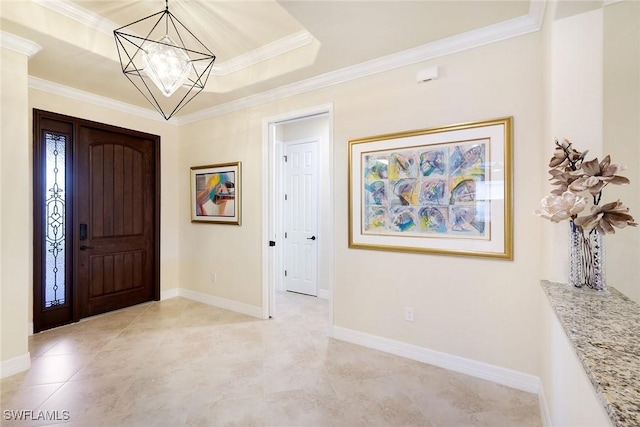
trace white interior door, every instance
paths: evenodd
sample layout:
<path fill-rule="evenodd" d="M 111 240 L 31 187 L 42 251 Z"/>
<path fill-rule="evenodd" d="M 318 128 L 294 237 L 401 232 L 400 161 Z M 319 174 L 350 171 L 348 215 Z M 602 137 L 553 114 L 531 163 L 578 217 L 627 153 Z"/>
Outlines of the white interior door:
<path fill-rule="evenodd" d="M 284 151 L 285 157 L 284 175 L 285 183 L 285 290 L 316 296 L 318 295 L 317 278 L 317 258 L 318 248 L 317 223 L 318 196 L 317 169 L 318 165 L 317 140 L 285 143 Z"/>

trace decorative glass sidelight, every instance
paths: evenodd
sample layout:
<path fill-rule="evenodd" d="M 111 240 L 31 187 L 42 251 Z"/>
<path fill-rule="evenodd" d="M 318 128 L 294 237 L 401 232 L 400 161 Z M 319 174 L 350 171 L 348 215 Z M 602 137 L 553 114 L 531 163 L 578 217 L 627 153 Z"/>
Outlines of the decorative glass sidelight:
<path fill-rule="evenodd" d="M 46 133 L 45 137 L 46 155 L 45 168 L 46 172 L 45 215 L 45 229 L 46 233 L 45 252 L 46 265 L 45 272 L 45 308 L 51 308 L 65 304 L 66 289 L 65 284 L 66 275 L 65 264 L 66 255 L 65 234 L 65 190 L 66 172 L 65 168 L 66 136 Z"/>

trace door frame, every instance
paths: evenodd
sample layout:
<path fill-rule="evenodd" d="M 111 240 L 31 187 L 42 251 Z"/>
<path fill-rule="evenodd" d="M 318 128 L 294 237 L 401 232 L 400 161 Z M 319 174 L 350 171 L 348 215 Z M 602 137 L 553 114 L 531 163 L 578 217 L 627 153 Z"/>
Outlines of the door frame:
<path fill-rule="evenodd" d="M 41 225 L 44 220 L 42 209 L 42 197 L 46 189 L 41 186 L 44 175 L 41 152 L 35 149 L 41 145 L 39 141 L 42 128 L 39 127 L 40 119 L 48 119 L 70 124 L 72 129 L 71 133 L 70 150 L 71 158 L 65 162 L 71 165 L 71 173 L 76 170 L 77 150 L 76 142 L 80 126 L 85 126 L 151 140 L 153 144 L 154 157 L 153 161 L 155 186 L 154 191 L 154 219 L 153 232 L 154 238 L 153 253 L 153 300 L 160 301 L 160 157 L 161 141 L 160 136 L 138 131 L 33 108 L 33 136 L 32 140 L 33 154 L 33 205 L 32 209 L 33 223 L 33 317 L 34 333 L 42 330 L 41 308 L 42 290 L 42 284 L 44 277 L 42 266 L 43 234 Z M 78 265 L 78 252 L 75 247 L 75 234 L 80 226 L 74 213 L 78 210 L 77 182 L 72 179 L 71 206 L 71 212 L 67 219 L 66 229 L 69 235 L 65 244 L 65 250 L 72 264 L 68 273 L 71 292 L 71 321 L 64 324 L 80 321 L 80 314 L 78 284 L 76 280 Z"/>
<path fill-rule="evenodd" d="M 263 248 L 262 255 L 262 319 L 276 317 L 275 296 L 278 268 L 283 265 L 282 254 L 283 242 L 278 238 L 279 232 L 277 217 L 278 210 L 276 197 L 282 194 L 282 144 L 275 135 L 277 125 L 324 115 L 328 115 L 329 137 L 327 141 L 321 141 L 318 145 L 319 158 L 324 159 L 324 163 L 319 161 L 318 174 L 318 182 L 328 187 L 329 193 L 333 195 L 334 182 L 333 177 L 334 158 L 333 152 L 333 104 L 326 104 L 306 109 L 293 111 L 276 116 L 262 119 L 262 236 Z M 329 311 L 330 321 L 333 326 L 333 301 L 334 295 L 333 288 L 334 254 L 333 250 L 334 222 L 332 212 L 327 222 L 327 229 L 321 238 L 322 244 L 318 249 L 318 257 L 324 252 L 328 270 L 326 276 L 329 292 Z M 333 206 L 333 200 L 324 200 L 319 196 L 318 207 L 320 213 L 327 206 Z M 275 246 L 270 245 L 273 241 Z"/>
<path fill-rule="evenodd" d="M 316 147 L 316 164 L 314 171 L 316 182 L 315 194 L 316 196 L 316 213 L 320 211 L 319 182 L 319 172 L 320 166 L 319 158 L 321 138 L 316 136 L 311 136 L 300 139 L 281 142 L 283 155 L 275 159 L 283 159 L 288 146 L 311 143 L 315 143 Z M 275 215 L 276 227 L 277 230 L 286 230 L 288 220 L 285 199 L 280 194 L 273 198 L 280 201 L 278 207 L 282 215 Z M 323 248 L 323 239 L 321 238 L 316 242 L 315 259 L 315 296 L 319 297 L 320 290 L 318 276 L 319 253 Z M 286 193 L 288 175 L 286 171 L 287 167 L 284 165 L 285 161 L 278 161 L 277 163 L 282 166 L 282 183 L 283 193 Z M 276 275 L 276 290 L 286 290 L 286 278 L 282 278 L 282 281 L 278 280 L 278 275 Z M 281 247 L 283 254 L 281 256 L 285 263 L 284 268 L 289 267 L 286 265 L 287 253 L 287 246 L 284 241 Z M 314 234 L 318 234 L 319 230 L 319 215 L 316 215 L 315 228 Z M 282 233 L 276 233 L 276 235 L 282 236 Z"/>

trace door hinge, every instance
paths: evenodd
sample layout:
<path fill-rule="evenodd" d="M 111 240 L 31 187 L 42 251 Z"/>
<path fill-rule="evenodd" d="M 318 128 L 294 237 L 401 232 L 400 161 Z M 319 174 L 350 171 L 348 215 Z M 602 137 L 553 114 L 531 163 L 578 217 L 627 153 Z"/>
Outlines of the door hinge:
<path fill-rule="evenodd" d="M 284 237 L 286 240 L 287 236 L 287 232 L 284 233 Z"/>
<path fill-rule="evenodd" d="M 284 276 L 287 277 L 287 270 L 284 271 Z"/>
<path fill-rule="evenodd" d="M 288 197 L 286 193 L 284 196 L 284 200 L 287 201 L 288 199 Z"/>
<path fill-rule="evenodd" d="M 286 155 L 284 156 L 282 157 L 284 157 L 284 161 L 287 162 L 288 162 L 288 156 Z"/>

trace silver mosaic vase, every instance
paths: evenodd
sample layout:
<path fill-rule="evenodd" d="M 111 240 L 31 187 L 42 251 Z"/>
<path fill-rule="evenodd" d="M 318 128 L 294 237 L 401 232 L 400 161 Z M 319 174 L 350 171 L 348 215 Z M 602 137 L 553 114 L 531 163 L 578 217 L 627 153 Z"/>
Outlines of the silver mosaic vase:
<path fill-rule="evenodd" d="M 604 236 L 595 228 L 587 231 L 578 226 L 572 221 L 570 221 L 569 252 L 569 284 L 579 288 L 586 287 L 598 291 L 606 291 L 605 264 L 605 255 Z"/>

